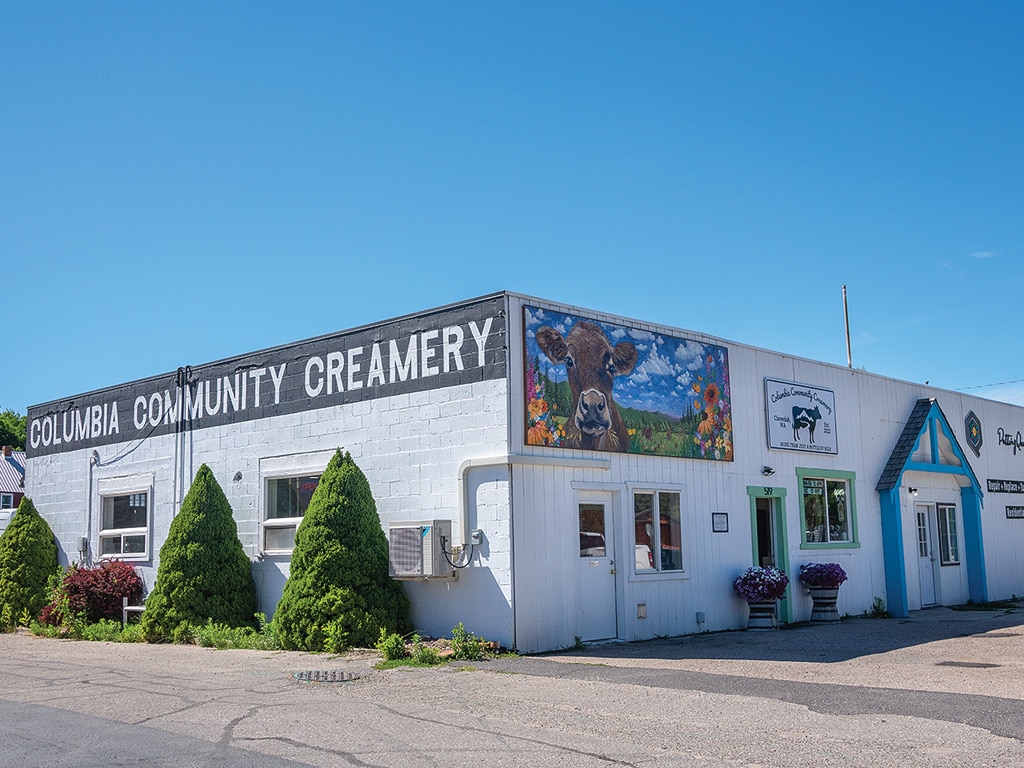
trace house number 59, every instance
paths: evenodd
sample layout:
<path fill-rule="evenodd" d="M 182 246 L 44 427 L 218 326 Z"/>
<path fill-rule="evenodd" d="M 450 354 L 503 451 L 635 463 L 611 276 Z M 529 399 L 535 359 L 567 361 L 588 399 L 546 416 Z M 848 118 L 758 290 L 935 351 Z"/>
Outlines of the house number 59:
<path fill-rule="evenodd" d="M 773 495 L 773 487 L 767 486 L 765 486 L 763 490 L 764 490 L 764 496 L 768 497 Z"/>

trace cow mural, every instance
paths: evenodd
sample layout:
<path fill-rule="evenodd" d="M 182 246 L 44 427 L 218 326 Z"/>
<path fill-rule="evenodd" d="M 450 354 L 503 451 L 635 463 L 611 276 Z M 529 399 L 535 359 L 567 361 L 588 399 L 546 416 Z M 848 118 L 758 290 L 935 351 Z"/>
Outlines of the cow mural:
<path fill-rule="evenodd" d="M 733 450 L 727 349 L 663 334 L 528 306 L 524 308 L 526 444 L 586 450 L 646 454 L 731 461 Z"/>
<path fill-rule="evenodd" d="M 627 452 L 629 443 L 626 425 L 614 402 L 612 392 L 615 377 L 632 373 L 637 360 L 637 350 L 631 342 L 620 342 L 612 347 L 603 331 L 592 322 L 581 322 L 565 337 L 551 327 L 541 327 L 536 334 L 537 344 L 552 363 L 565 365 L 575 408 L 570 418 L 572 425 L 567 430 L 566 446 L 593 450 Z"/>

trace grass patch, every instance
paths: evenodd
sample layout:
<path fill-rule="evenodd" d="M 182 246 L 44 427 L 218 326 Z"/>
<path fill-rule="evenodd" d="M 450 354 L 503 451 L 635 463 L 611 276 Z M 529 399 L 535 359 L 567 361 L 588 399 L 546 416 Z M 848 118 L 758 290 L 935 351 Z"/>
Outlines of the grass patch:
<path fill-rule="evenodd" d="M 271 623 L 267 621 L 265 614 L 257 614 L 258 625 L 257 629 L 246 627 L 237 628 L 215 623 L 210 619 L 206 625 L 194 629 L 195 641 L 200 646 L 221 649 L 276 650 L 281 649 L 281 642 Z"/>
<path fill-rule="evenodd" d="M 194 642 L 200 646 L 222 649 L 277 650 L 281 649 L 280 640 L 263 614 L 257 614 L 259 628 L 233 628 L 210 621 L 202 627 L 187 625 L 175 637 L 176 642 Z M 86 622 L 79 614 L 71 621 L 60 624 L 45 624 L 33 620 L 28 627 L 34 635 L 43 637 L 92 641 L 135 643 L 148 642 L 140 623 L 130 623 L 124 626 L 118 621 L 105 619 L 92 623 Z"/>
<path fill-rule="evenodd" d="M 382 670 L 410 667 L 431 667 L 436 666 L 442 662 L 431 662 L 419 661 L 411 657 L 406 658 L 387 660 L 383 660 L 374 666 L 375 669 Z"/>
<path fill-rule="evenodd" d="M 70 625 L 59 625 L 45 624 L 35 621 L 30 622 L 29 629 L 34 635 L 42 637 L 107 642 L 136 643 L 147 642 L 138 624 L 132 624 L 122 627 L 121 623 L 113 620 L 105 619 L 94 623 L 87 623 L 83 621 L 76 622 Z"/>

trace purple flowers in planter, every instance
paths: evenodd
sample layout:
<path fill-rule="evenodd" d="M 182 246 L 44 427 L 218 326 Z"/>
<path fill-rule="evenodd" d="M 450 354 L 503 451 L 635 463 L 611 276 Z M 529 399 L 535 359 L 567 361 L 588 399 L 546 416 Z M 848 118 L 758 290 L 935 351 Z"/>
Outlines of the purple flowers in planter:
<path fill-rule="evenodd" d="M 749 601 L 756 602 L 779 600 L 784 594 L 790 579 L 785 573 L 775 567 L 750 567 L 746 571 L 736 578 L 733 585 L 736 592 L 739 596 Z"/>
<path fill-rule="evenodd" d="M 847 580 L 847 574 L 838 563 L 814 563 L 801 565 L 799 572 L 799 580 L 808 587 L 837 588 Z"/>

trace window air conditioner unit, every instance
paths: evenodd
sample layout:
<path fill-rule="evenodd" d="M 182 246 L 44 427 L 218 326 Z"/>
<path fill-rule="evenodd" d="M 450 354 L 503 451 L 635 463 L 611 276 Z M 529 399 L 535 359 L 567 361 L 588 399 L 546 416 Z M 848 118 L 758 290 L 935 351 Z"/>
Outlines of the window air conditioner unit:
<path fill-rule="evenodd" d="M 455 573 L 450 561 L 452 544 L 451 533 L 452 524 L 450 520 L 434 520 L 432 521 L 395 523 L 389 526 L 388 536 L 389 542 L 389 572 L 392 577 L 398 579 L 452 578 Z M 446 557 L 445 550 L 449 553 Z"/>

